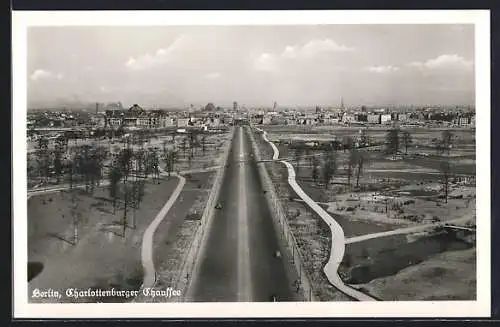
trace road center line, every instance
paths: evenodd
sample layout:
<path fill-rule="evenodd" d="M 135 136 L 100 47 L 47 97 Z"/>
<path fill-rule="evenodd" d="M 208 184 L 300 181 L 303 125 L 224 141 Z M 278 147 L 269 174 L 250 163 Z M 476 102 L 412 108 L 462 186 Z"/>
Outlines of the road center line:
<path fill-rule="evenodd" d="M 238 212 L 238 264 L 237 268 L 238 274 L 238 295 L 237 297 L 239 302 L 250 302 L 252 299 L 252 283 L 250 275 L 250 250 L 248 232 L 248 218 L 246 186 L 246 178 L 245 173 L 246 167 L 244 162 L 239 162 L 239 177 Z M 239 138 L 240 158 L 244 158 L 245 154 L 244 150 L 243 133 L 243 128 L 239 127 Z"/>

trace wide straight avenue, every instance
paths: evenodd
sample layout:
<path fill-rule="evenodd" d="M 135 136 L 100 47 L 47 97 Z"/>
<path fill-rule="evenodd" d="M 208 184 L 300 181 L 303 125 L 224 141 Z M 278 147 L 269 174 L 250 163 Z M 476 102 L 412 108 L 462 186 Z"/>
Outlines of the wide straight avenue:
<path fill-rule="evenodd" d="M 291 267 L 285 260 L 275 257 L 275 252 L 280 249 L 275 229 L 258 173 L 257 163 L 253 159 L 252 149 L 248 134 L 248 127 L 238 126 L 236 130 L 229 155 L 219 200 L 222 207 L 215 212 L 212 223 L 209 227 L 207 240 L 200 256 L 199 268 L 195 275 L 188 294 L 189 301 L 249 302 L 268 302 L 274 294 L 279 302 L 297 300 L 297 296 L 292 287 Z"/>

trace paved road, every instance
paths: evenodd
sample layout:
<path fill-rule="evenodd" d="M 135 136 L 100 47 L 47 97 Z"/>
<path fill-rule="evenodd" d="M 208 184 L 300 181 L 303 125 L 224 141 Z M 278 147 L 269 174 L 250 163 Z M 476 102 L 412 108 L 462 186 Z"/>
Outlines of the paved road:
<path fill-rule="evenodd" d="M 296 300 L 297 296 L 292 289 L 291 267 L 283 261 L 274 257 L 274 253 L 279 247 L 277 236 L 261 186 L 256 163 L 247 159 L 252 158 L 250 141 L 243 127 L 237 127 L 228 161 L 228 165 L 221 189 L 219 199 L 223 206 L 222 210 L 216 210 L 212 224 L 209 228 L 207 242 L 200 255 L 200 264 L 187 295 L 189 301 L 248 302 L 267 302 L 274 293 L 279 301 Z"/>

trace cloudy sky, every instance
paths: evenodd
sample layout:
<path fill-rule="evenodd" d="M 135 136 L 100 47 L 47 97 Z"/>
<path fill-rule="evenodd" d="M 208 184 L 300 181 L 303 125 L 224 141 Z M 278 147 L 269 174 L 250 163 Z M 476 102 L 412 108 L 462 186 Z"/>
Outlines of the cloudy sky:
<path fill-rule="evenodd" d="M 306 25 L 300 26 L 285 26 L 101 27 L 31 27 L 28 32 L 28 101 L 32 103 L 62 99 L 77 99 L 87 101 L 121 101 L 125 104 L 138 103 L 145 106 L 215 103 L 219 105 L 229 105 L 234 101 L 250 106 L 271 106 L 275 100 L 281 105 L 338 105 L 341 95 L 346 104 L 474 104 L 474 30 L 472 25 Z"/>

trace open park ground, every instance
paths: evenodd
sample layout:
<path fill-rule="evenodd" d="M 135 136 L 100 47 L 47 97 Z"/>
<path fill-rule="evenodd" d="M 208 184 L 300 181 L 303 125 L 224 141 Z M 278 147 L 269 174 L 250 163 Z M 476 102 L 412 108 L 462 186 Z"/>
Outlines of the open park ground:
<path fill-rule="evenodd" d="M 54 289 L 63 294 L 67 288 L 88 289 L 105 289 L 138 290 L 143 282 L 143 269 L 141 263 L 141 250 L 143 234 L 170 197 L 179 182 L 179 178 L 164 173 L 157 179 L 146 178 L 143 199 L 139 206 L 134 209 L 129 206 L 124 225 L 124 203 L 123 194 L 119 194 L 115 210 L 108 186 L 95 186 L 93 191 L 82 189 L 65 190 L 34 195 L 28 199 L 28 288 L 30 302 L 132 302 L 132 297 L 73 298 L 64 296 L 60 299 L 30 297 L 35 289 Z M 197 228 L 216 175 L 213 171 L 195 173 L 185 174 L 186 182 L 178 198 L 156 229 L 153 240 L 153 257 L 156 274 L 156 288 L 167 288 L 178 275 Z M 218 164 L 226 134 L 208 136 L 204 151 L 200 148 L 193 151 L 196 164 L 184 162 L 182 154 L 174 171 L 212 167 Z M 74 212 L 78 212 L 77 239 L 75 240 Z M 152 145 L 162 149 L 164 139 L 160 138 Z M 165 145 L 173 148 L 173 143 Z"/>
<path fill-rule="evenodd" d="M 389 127 L 339 127 L 306 128 L 299 126 L 263 126 L 270 140 L 276 144 L 280 152 L 280 156 L 294 165 L 297 182 L 308 195 L 330 213 L 343 228 L 346 239 L 346 251 L 339 272 L 344 282 L 382 300 L 449 300 L 454 299 L 471 300 L 476 298 L 475 236 L 467 232 L 445 233 L 438 227 L 444 224 L 475 229 L 475 130 L 462 128 L 451 129 L 453 146 L 446 154 L 446 158 L 451 164 L 452 168 L 447 201 L 443 195 L 443 174 L 440 169 L 442 156 L 436 152 L 434 145 L 441 137 L 444 129 L 436 128 L 401 128 L 410 132 L 413 140 L 406 150 L 402 145 L 397 155 L 387 155 L 384 151 L 384 139 Z M 322 291 L 321 300 L 335 300 L 334 292 L 328 293 L 322 268 L 328 258 L 331 240 L 328 228 L 322 227 L 322 220 L 296 196 L 295 192 L 288 186 L 286 168 L 280 163 L 265 163 L 279 193 L 291 227 L 301 247 L 302 255 L 312 277 Z M 342 141 L 347 136 L 358 139 L 361 128 L 375 146 L 358 149 L 364 157 L 364 164 L 358 179 L 355 171 L 349 180 L 346 173 L 349 150 L 336 150 L 337 171 L 326 185 L 322 178 L 323 153 L 313 145 L 325 142 Z M 273 151 L 257 132 L 256 137 L 265 159 L 271 159 Z M 308 145 L 309 149 L 297 155 L 294 146 L 297 142 Z M 373 238 L 357 241 L 357 237 L 373 234 Z M 383 232 L 400 231 L 397 235 L 384 236 Z M 313 176 L 313 165 L 317 165 L 317 177 Z"/>

